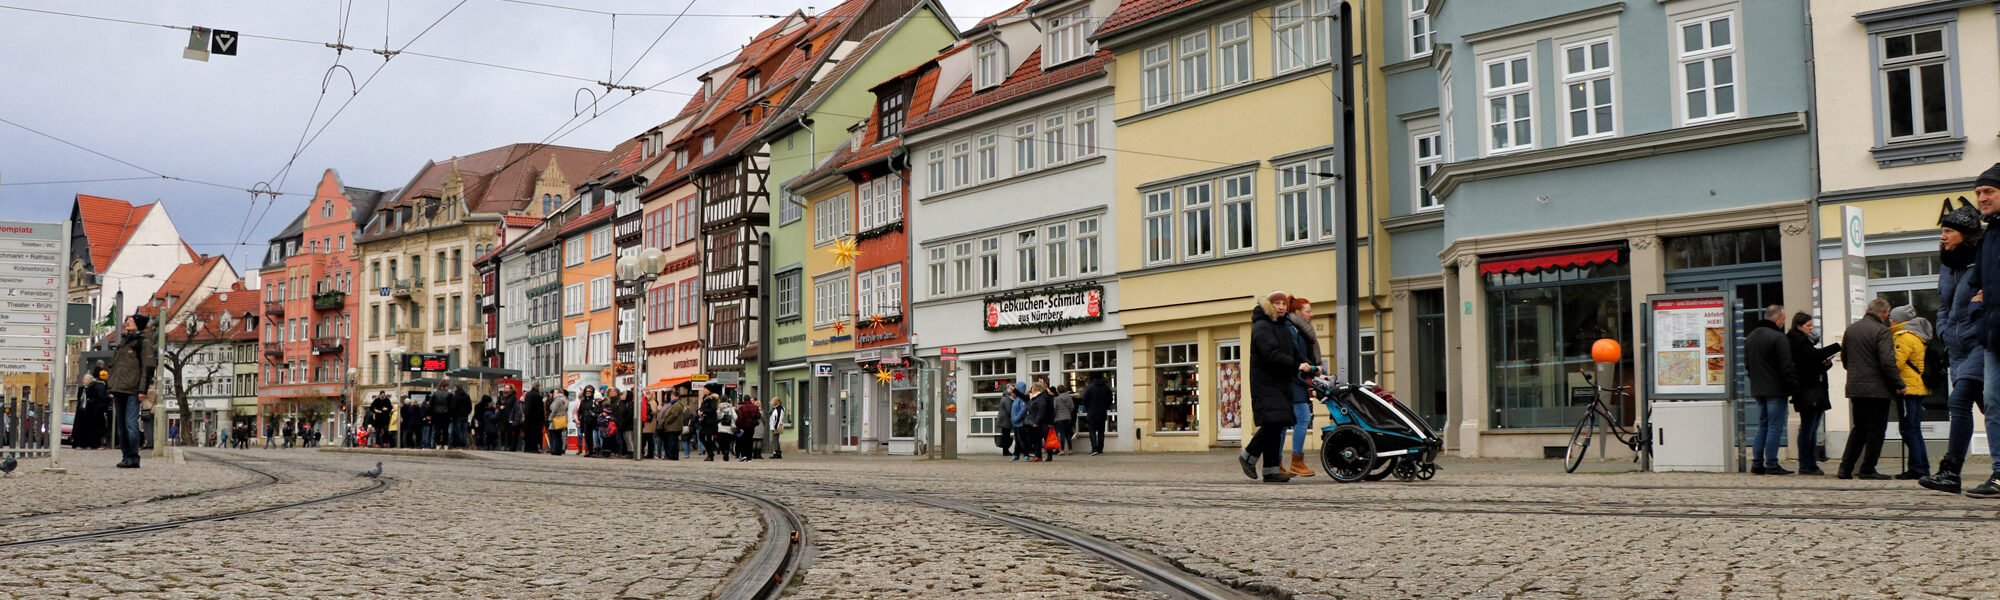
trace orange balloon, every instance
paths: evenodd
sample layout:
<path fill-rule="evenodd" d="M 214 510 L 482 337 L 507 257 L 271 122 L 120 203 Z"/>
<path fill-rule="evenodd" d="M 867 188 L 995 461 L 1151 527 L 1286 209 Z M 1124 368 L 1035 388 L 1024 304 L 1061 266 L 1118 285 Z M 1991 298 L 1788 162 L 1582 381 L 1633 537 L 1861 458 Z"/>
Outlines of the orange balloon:
<path fill-rule="evenodd" d="M 1592 348 L 1592 357 L 1595 362 L 1602 363 L 1616 363 L 1622 359 L 1622 347 L 1618 341 L 1608 338 L 1596 340 Z"/>

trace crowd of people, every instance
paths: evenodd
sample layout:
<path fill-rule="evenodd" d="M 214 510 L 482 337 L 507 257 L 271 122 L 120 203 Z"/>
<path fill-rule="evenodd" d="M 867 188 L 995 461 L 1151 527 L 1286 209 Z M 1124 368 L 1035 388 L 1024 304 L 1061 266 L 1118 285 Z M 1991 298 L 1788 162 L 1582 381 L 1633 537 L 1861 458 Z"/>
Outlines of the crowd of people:
<path fill-rule="evenodd" d="M 567 454 L 572 446 L 582 456 L 676 460 L 705 452 L 705 460 L 748 460 L 783 457 L 776 438 L 782 433 L 786 416 L 782 401 L 773 397 L 767 404 L 754 398 L 726 395 L 722 385 L 710 383 L 698 393 L 688 384 L 649 400 L 615 388 L 591 385 L 545 392 L 537 384 L 518 396 L 512 387 L 500 385 L 497 396 L 483 395 L 475 404 L 463 385 L 448 384 L 431 394 L 393 399 L 386 392 L 377 394 L 370 402 L 362 445 L 386 448 L 460 449 Z"/>

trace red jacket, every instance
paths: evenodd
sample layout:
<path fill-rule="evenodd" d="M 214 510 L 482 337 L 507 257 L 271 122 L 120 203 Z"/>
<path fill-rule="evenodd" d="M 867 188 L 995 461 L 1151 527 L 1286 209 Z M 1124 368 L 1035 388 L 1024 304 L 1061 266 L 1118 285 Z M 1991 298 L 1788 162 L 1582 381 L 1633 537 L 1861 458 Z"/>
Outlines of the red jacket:
<path fill-rule="evenodd" d="M 736 426 L 739 432 L 745 431 L 754 432 L 758 425 L 761 417 L 761 411 L 755 402 L 746 401 L 736 404 Z"/>

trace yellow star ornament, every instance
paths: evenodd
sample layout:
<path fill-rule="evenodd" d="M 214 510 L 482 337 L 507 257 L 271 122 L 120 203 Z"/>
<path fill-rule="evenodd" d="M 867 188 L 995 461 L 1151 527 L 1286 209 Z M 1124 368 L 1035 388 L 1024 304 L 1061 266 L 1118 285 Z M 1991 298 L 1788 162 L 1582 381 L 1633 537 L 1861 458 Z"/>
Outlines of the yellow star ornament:
<path fill-rule="evenodd" d="M 856 260 L 861 254 L 855 241 L 851 238 L 842 238 L 827 250 L 832 253 L 837 266 L 844 267 L 853 267 Z"/>
<path fill-rule="evenodd" d="M 894 378 L 893 374 L 887 370 L 878 368 L 877 372 L 874 375 L 877 380 L 882 383 L 890 383 Z"/>

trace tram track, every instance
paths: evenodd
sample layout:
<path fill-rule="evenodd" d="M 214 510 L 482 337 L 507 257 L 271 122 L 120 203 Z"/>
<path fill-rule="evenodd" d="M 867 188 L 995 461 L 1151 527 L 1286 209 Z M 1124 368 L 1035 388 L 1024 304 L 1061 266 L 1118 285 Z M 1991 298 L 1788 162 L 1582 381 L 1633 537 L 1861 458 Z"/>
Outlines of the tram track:
<path fill-rule="evenodd" d="M 384 491 L 393 485 L 394 480 L 389 478 L 374 479 L 371 486 L 305 500 L 264 507 L 136 525 L 103 529 L 88 532 L 0 543 L 0 549 L 50 545 L 110 538 L 171 530 L 195 524 L 239 519 L 321 504 Z M 274 484 L 281 479 L 278 475 L 259 469 L 238 464 L 231 465 L 258 473 L 274 480 L 264 485 Z M 75 510 L 65 514 L 76 514 Z M 322 471 L 328 469 L 308 469 Z"/>
<path fill-rule="evenodd" d="M 0 518 L 0 525 L 5 525 L 129 508 L 157 505 L 168 502 L 208 498 L 243 492 L 279 483 L 281 479 L 278 475 L 223 459 L 203 455 L 208 460 L 257 475 L 252 481 L 228 487 L 188 493 L 156 495 L 148 498 L 112 504 Z"/>

